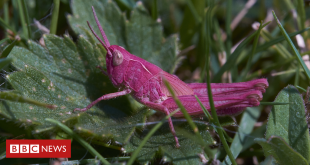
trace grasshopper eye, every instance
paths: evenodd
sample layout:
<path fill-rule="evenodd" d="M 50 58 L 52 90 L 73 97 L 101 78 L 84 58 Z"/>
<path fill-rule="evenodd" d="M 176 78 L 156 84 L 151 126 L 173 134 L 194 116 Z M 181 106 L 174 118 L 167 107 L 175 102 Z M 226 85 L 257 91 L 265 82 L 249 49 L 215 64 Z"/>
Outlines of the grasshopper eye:
<path fill-rule="evenodd" d="M 116 49 L 113 53 L 113 65 L 116 66 L 120 65 L 123 61 L 123 56 L 121 52 L 117 50 Z"/>

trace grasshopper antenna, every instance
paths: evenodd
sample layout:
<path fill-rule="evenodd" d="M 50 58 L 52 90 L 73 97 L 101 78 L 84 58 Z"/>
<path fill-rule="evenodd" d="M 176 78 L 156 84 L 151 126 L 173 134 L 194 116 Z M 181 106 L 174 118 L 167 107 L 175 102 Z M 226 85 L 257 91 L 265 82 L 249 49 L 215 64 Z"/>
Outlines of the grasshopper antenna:
<path fill-rule="evenodd" d="M 88 21 L 87 22 L 87 23 L 92 32 L 99 41 L 104 47 L 108 52 L 108 47 L 106 45 L 95 32 Z"/>
<path fill-rule="evenodd" d="M 101 33 L 104 40 L 104 42 L 105 42 L 107 47 L 110 47 L 110 44 L 105 34 L 104 30 L 103 30 L 101 25 L 97 17 L 94 7 L 92 6 L 93 15 L 94 15 L 96 23 Z"/>

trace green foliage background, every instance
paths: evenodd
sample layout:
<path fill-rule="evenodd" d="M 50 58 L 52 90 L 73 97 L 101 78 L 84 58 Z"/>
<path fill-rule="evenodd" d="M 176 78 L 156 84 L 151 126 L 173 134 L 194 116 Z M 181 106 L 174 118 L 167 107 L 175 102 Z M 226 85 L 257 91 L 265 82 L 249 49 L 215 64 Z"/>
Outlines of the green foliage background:
<path fill-rule="evenodd" d="M 307 106 L 308 102 L 305 92 L 309 84 L 310 72 L 306 65 L 308 61 L 300 57 L 309 54 L 309 43 L 308 20 L 310 12 L 307 2 L 286 0 L 258 1 L 237 21 L 239 12 L 246 9 L 246 0 L 173 0 L 169 1 L 149 0 L 138 1 L 132 0 L 26 0 L 9 0 L 0 2 L 0 66 L 1 70 L 0 113 L 0 163 L 9 164 L 29 163 L 43 164 L 49 163 L 50 159 L 5 159 L 5 139 L 72 139 L 72 157 L 62 164 L 95 164 L 103 159 L 110 164 L 133 161 L 137 164 L 202 164 L 206 160 L 227 164 L 236 163 L 227 156 L 217 133 L 219 128 L 206 119 L 193 118 L 203 140 L 196 136 L 187 122 L 183 119 L 173 119 L 182 148 L 177 149 L 172 135 L 166 122 L 144 143 L 142 142 L 162 118 L 162 114 L 148 109 L 129 96 L 125 96 L 101 102 L 86 112 L 73 112 L 74 108 L 84 107 L 102 95 L 117 91 L 106 76 L 101 73 L 97 66 L 105 67 L 105 49 L 98 42 L 89 30 L 86 21 L 90 23 L 99 35 L 91 9 L 93 5 L 107 37 L 112 45 L 120 45 L 133 54 L 143 58 L 169 72 L 176 75 L 186 82 L 205 82 L 206 67 L 210 68 L 211 82 L 239 82 L 264 77 L 268 78 L 269 87 L 264 95 L 263 106 L 247 108 L 243 114 L 235 117 L 221 117 L 220 122 L 226 131 L 225 137 L 229 144 L 232 155 L 237 159 L 237 164 L 310 164 L 310 153 Z M 266 28 L 252 28 L 253 23 L 262 21 Z M 270 10 L 274 10 L 280 22 L 275 22 Z M 304 48 L 296 39 L 297 34 L 305 44 Z M 210 57 L 210 64 L 206 63 L 206 57 Z M 39 20 L 39 25 L 35 23 L 34 19 Z M 49 32 L 45 29 L 57 29 Z M 52 163 L 61 160 L 53 159 Z M 52 104 L 55 109 L 49 109 Z"/>

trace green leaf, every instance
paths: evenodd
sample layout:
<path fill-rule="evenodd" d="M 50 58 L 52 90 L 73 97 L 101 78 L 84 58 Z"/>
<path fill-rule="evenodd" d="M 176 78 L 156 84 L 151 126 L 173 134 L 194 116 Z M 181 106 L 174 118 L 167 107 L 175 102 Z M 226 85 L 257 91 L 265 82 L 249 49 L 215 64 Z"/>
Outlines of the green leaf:
<path fill-rule="evenodd" d="M 102 45 L 96 44 L 94 39 L 88 30 L 85 20 L 89 20 L 93 26 L 95 24 L 91 11 L 91 5 L 95 6 L 99 19 L 101 20 L 111 44 L 117 44 L 128 48 L 129 51 L 142 51 L 126 45 L 131 41 L 126 39 L 126 36 L 131 36 L 127 32 L 133 33 L 134 28 L 140 27 L 149 33 L 142 33 L 132 37 L 146 45 L 135 45 L 135 47 L 141 47 L 145 46 L 150 48 L 147 53 L 152 54 L 138 54 L 148 60 L 161 65 L 168 71 L 174 67 L 174 63 L 168 61 L 176 60 L 177 46 L 177 36 L 168 37 L 163 43 L 162 27 L 156 22 L 151 22 L 143 6 L 140 4 L 134 9 L 134 13 L 129 21 L 126 23 L 124 17 L 114 3 L 110 1 L 102 3 L 90 0 L 91 3 L 82 1 L 72 1 L 73 15 L 68 17 L 70 23 L 75 32 L 80 34 L 76 44 L 66 35 L 62 38 L 52 35 L 44 35 L 44 47 L 30 40 L 28 42 L 28 49 L 14 46 L 8 57 L 14 59 L 13 64 L 17 71 L 9 75 L 7 79 L 16 91 L 22 96 L 45 103 L 54 105 L 57 108 L 53 110 L 18 102 L 8 101 L 3 101 L 0 105 L 0 114 L 5 116 L 9 119 L 36 126 L 33 132 L 37 133 L 46 132 L 52 133 L 57 130 L 54 125 L 45 121 L 46 118 L 56 120 L 70 127 L 75 126 L 81 135 L 91 136 L 95 137 L 95 143 L 102 145 L 113 136 L 116 144 L 122 144 L 130 147 L 124 150 L 131 153 L 135 147 L 134 142 L 139 141 L 148 130 L 142 132 L 137 128 L 145 124 L 145 110 L 138 113 L 132 116 L 136 109 L 137 102 L 130 97 L 125 96 L 118 98 L 101 102 L 84 113 L 80 112 L 72 112 L 76 108 L 85 107 L 100 96 L 117 91 L 112 85 L 108 77 L 104 76 L 96 66 L 105 66 L 105 51 Z M 152 146 L 154 139 L 157 143 L 152 150 L 151 155 L 163 148 L 172 153 L 178 153 L 172 155 L 170 160 L 184 162 L 197 162 L 201 159 L 196 154 L 204 152 L 199 145 L 189 139 L 182 137 L 181 144 L 185 147 L 180 150 L 176 148 L 174 139 L 167 124 L 162 130 L 155 133 L 155 138 L 151 137 L 146 146 Z M 206 125 L 202 124 L 201 133 L 205 139 L 211 141 L 206 144 L 213 144 L 213 141 L 208 131 L 203 130 Z M 153 156 L 146 156 L 144 160 L 149 161 Z M 180 160 L 184 155 L 190 157 Z M 190 130 L 187 124 L 184 124 L 186 129 Z M 163 136 L 168 139 L 162 141 Z M 152 38 L 152 43 L 148 38 Z M 141 151 L 146 151 L 144 147 Z M 102 138 L 103 134 L 106 138 Z"/>
<path fill-rule="evenodd" d="M 246 150 L 252 146 L 254 144 L 255 144 L 253 136 L 254 137 L 259 138 L 263 138 L 266 131 L 266 124 L 263 124 L 263 125 L 258 128 L 257 128 L 248 135 L 245 139 L 243 143 L 243 147 L 241 152 L 245 151 Z"/>
<path fill-rule="evenodd" d="M 308 164 L 305 158 L 288 145 L 285 141 L 279 137 L 273 136 L 271 136 L 268 140 L 261 138 L 256 138 L 255 141 L 260 144 L 263 148 L 265 156 L 272 156 L 276 159 L 279 164 L 284 165 L 290 165 L 295 164 L 302 165 L 306 165 Z"/>
<path fill-rule="evenodd" d="M 45 35 L 44 40 L 46 47 L 43 47 L 34 42 L 30 41 L 28 43 L 29 50 L 21 47 L 14 47 L 9 56 L 15 60 L 12 64 L 19 70 L 7 76 L 7 79 L 17 92 L 23 96 L 41 102 L 55 105 L 56 109 L 53 110 L 11 101 L 2 102 L 0 106 L 0 113 L 11 119 L 15 119 L 22 122 L 35 123 L 42 126 L 40 128 L 46 131 L 51 129 L 44 129 L 53 125 L 46 123 L 45 118 L 50 118 L 64 122 L 75 121 L 78 117 L 79 112 L 72 113 L 75 108 L 86 106 L 99 97 L 104 94 L 117 91 L 106 77 L 95 67 L 105 62 L 101 47 L 91 44 L 85 38 L 80 37 L 77 42 L 77 47 L 74 43 L 68 36 L 62 38 L 51 35 Z M 121 98 L 105 101 L 103 101 L 85 113 L 89 114 L 103 110 L 107 114 L 116 118 L 125 116 L 123 115 L 132 112 L 131 105 L 127 97 L 119 97 Z M 41 132 L 37 128 L 36 132 Z M 115 109 L 121 109 L 116 112 Z"/>
<path fill-rule="evenodd" d="M 175 164 L 197 164 L 201 163 L 200 159 L 198 155 L 199 154 L 203 153 L 203 149 L 202 149 L 200 144 L 197 144 L 197 136 L 194 141 L 192 138 L 188 138 L 188 133 L 194 134 L 190 126 L 186 123 L 180 123 L 174 122 L 174 126 L 176 127 L 176 131 L 181 147 L 177 149 L 175 145 L 174 137 L 170 131 L 168 123 L 166 123 L 149 139 L 147 144 L 143 146 L 138 156 L 137 161 L 142 162 L 147 162 L 151 160 L 158 154 L 164 158 L 164 161 L 170 162 L 171 160 Z M 132 136 L 128 144 L 124 148 L 127 153 L 131 153 L 137 148 L 144 138 L 152 128 L 152 126 L 147 126 L 141 133 L 135 132 Z M 206 125 L 196 123 L 197 126 L 204 141 L 207 145 L 215 144 L 213 139 L 208 130 Z M 177 127 L 179 127 L 187 131 L 178 131 Z M 207 157 L 204 153 L 203 156 Z"/>
<path fill-rule="evenodd" d="M 239 123 L 238 134 L 237 132 L 230 147 L 230 149 L 235 158 L 239 155 L 243 148 L 244 143 L 248 137 L 247 135 L 249 135 L 252 131 L 256 122 L 259 117 L 261 113 L 261 111 L 259 108 L 255 107 L 256 108 L 247 108 L 245 112 L 243 114 L 240 124 Z M 221 164 L 231 164 L 231 161 L 227 155 L 223 163 Z"/>
<path fill-rule="evenodd" d="M 7 46 L 3 51 L 1 54 L 0 58 L 4 58 L 7 57 L 17 42 L 16 40 L 14 41 Z"/>
<path fill-rule="evenodd" d="M 273 136 L 278 136 L 282 138 L 286 143 L 296 151 L 302 155 L 306 160 L 309 160 L 310 153 L 309 148 L 309 134 L 308 127 L 306 119 L 304 102 L 300 94 L 297 89 L 293 86 L 289 85 L 280 92 L 276 98 L 274 102 L 289 102 L 292 104 L 284 105 L 274 105 L 269 115 L 266 134 L 266 140 Z"/>
<path fill-rule="evenodd" d="M 145 124 L 146 113 L 149 111 L 146 107 L 134 115 L 126 118 L 121 118 L 117 120 L 113 120 L 113 118 L 109 118 L 105 116 L 106 115 L 102 112 L 97 112 L 97 114 L 92 116 L 84 114 L 83 113 L 79 119 L 79 123 L 75 126 L 79 132 L 80 133 L 84 134 L 87 136 L 91 136 L 95 138 L 91 141 L 93 142 L 97 141 L 98 143 L 102 143 L 103 139 L 108 138 L 113 136 L 116 143 L 119 144 L 125 145 L 128 141 L 135 130 L 135 128 L 142 128 Z M 120 110 L 115 109 L 115 111 L 119 111 Z M 103 118 L 107 118 L 106 119 L 103 120 Z"/>
<path fill-rule="evenodd" d="M 3 58 L 1 59 L 0 60 L 0 69 L 2 69 L 12 62 L 14 60 L 11 58 Z"/>
<path fill-rule="evenodd" d="M 48 122 L 52 123 L 59 127 L 61 129 L 66 133 L 76 140 L 78 142 L 86 149 L 95 157 L 98 157 L 100 161 L 104 164 L 110 164 L 107 160 L 98 153 L 92 146 L 79 136 L 73 131 L 68 127 L 60 122 L 59 121 L 47 118 L 45 120 Z"/>
<path fill-rule="evenodd" d="M 163 38 L 162 27 L 160 23 L 153 20 L 141 2 L 138 2 L 136 6 L 131 13 L 131 18 L 127 21 L 124 16 L 114 2 L 110 1 L 103 1 L 101 2 L 93 0 L 88 1 L 76 1 L 72 2 L 72 7 L 73 15 L 69 15 L 68 18 L 70 24 L 75 33 L 83 35 L 94 42 L 98 42 L 91 39 L 87 29 L 89 29 L 85 21 L 89 21 L 92 26 L 96 26 L 93 14 L 91 10 L 91 6 L 94 6 L 98 17 L 103 28 L 111 45 L 118 45 L 124 47 L 126 50 L 135 55 L 145 59 L 150 62 L 160 67 L 167 72 L 172 72 L 178 60 L 177 55 L 178 50 L 177 43 L 177 36 L 174 35 L 166 39 Z M 94 28 L 96 33 L 100 34 L 98 28 Z"/>
<path fill-rule="evenodd" d="M 230 116 L 219 116 L 218 118 L 221 126 L 227 126 L 232 125 L 236 123 L 232 117 Z"/>

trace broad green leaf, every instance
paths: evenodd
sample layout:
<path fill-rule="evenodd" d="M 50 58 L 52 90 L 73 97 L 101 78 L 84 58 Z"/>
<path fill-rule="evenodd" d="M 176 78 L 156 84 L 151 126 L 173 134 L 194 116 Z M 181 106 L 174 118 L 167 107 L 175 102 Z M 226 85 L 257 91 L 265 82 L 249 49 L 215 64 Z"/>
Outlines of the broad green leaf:
<path fill-rule="evenodd" d="M 309 147 L 309 134 L 308 127 L 305 114 L 305 108 L 303 100 L 300 94 L 297 89 L 293 86 L 289 85 L 280 92 L 276 98 L 274 102 L 289 102 L 292 104 L 284 105 L 274 105 L 269 115 L 266 134 L 266 140 L 273 136 L 278 136 L 282 138 L 286 143 L 296 151 L 302 155 L 306 160 L 310 160 L 309 155 L 310 154 Z"/>
<path fill-rule="evenodd" d="M 186 123 L 180 123 L 174 122 L 174 127 L 179 127 L 187 131 L 180 131 L 176 131 L 178 136 L 181 147 L 177 149 L 175 147 L 175 143 L 173 135 L 170 131 L 168 123 L 165 124 L 149 139 L 147 144 L 143 147 L 138 156 L 137 161 L 142 162 L 146 162 L 151 160 L 158 154 L 164 158 L 164 161 L 170 162 L 171 160 L 175 164 L 197 164 L 201 163 L 200 159 L 198 155 L 203 153 L 203 149 L 201 148 L 200 144 L 197 144 L 197 137 L 195 141 L 193 138 L 188 138 L 190 132 L 194 137 L 194 133 L 191 130 L 190 126 Z M 131 153 L 138 147 L 140 143 L 147 134 L 152 127 L 148 125 L 141 133 L 135 132 L 129 141 L 129 142 L 124 148 L 127 153 Z M 211 136 L 206 125 L 202 124 L 197 124 L 196 122 L 197 127 L 201 131 L 200 133 L 204 140 L 206 144 L 211 145 L 216 143 Z M 207 157 L 204 153 L 203 156 Z"/>
<path fill-rule="evenodd" d="M 253 138 L 263 138 L 266 131 L 266 124 L 263 124 L 263 125 L 251 132 L 251 134 L 247 135 L 247 136 L 244 141 L 243 143 L 243 147 L 241 152 L 245 151 L 246 150 L 252 146 L 252 145 L 256 143 L 254 141 L 255 139 Z"/>
<path fill-rule="evenodd" d="M 100 33 L 95 22 L 91 7 L 94 6 L 99 20 L 104 30 L 111 45 L 118 45 L 124 47 L 126 50 L 135 55 L 145 59 L 154 64 L 160 67 L 167 72 L 172 72 L 178 60 L 177 55 L 178 50 L 177 43 L 177 37 L 174 35 L 164 40 L 163 36 L 162 27 L 160 23 L 153 20 L 140 1 L 136 6 L 131 13 L 130 19 L 126 20 L 124 16 L 114 2 L 102 0 L 100 1 L 91 0 L 89 1 L 72 1 L 72 7 L 73 15 L 69 15 L 68 18 L 70 24 L 75 33 L 81 34 L 90 39 L 90 33 L 87 32 L 88 27 L 86 21 L 89 21 L 94 28 L 97 34 L 100 35 Z M 99 41 L 91 40 L 93 44 Z"/>
<path fill-rule="evenodd" d="M 268 157 L 268 156 L 272 156 L 276 159 L 279 164 L 284 165 L 290 165 L 295 164 L 302 165 L 306 165 L 308 164 L 306 160 L 302 155 L 297 152 L 286 143 L 285 140 L 281 139 L 280 137 L 272 136 L 267 140 L 262 138 L 256 138 L 255 141 L 260 144 L 263 148 L 265 156 Z"/>
<path fill-rule="evenodd" d="M 144 108 L 134 115 L 126 118 L 122 118 L 117 120 L 113 120 L 113 118 L 102 120 L 102 116 L 104 116 L 103 112 L 100 112 L 96 115 L 91 116 L 89 115 L 84 114 L 79 118 L 79 122 L 80 123 L 75 126 L 79 133 L 86 135 L 84 136 L 89 136 L 94 137 L 92 140 L 94 143 L 96 140 L 99 145 L 104 141 L 108 140 L 110 137 L 114 137 L 115 142 L 122 145 L 126 144 L 134 132 L 136 127 L 138 128 L 142 128 L 145 124 L 145 120 L 146 114 L 149 110 L 145 108 Z M 115 111 L 119 111 L 116 108 Z"/>
<path fill-rule="evenodd" d="M 97 157 L 103 164 L 109 164 L 109 163 L 105 158 L 100 155 L 100 153 L 95 150 L 92 146 L 79 136 L 72 130 L 68 127 L 62 123 L 56 120 L 54 120 L 49 118 L 44 119 L 48 122 L 55 124 L 55 125 L 67 134 L 69 135 L 81 145 L 91 153 L 93 157 Z"/>
<path fill-rule="evenodd" d="M 73 14 L 67 16 L 69 23 L 76 34 L 81 34 L 88 38 L 88 36 L 82 28 L 89 29 L 86 21 L 89 21 L 96 33 L 100 36 L 101 34 L 98 29 L 92 12 L 92 6 L 94 7 L 98 18 L 108 38 L 111 45 L 115 45 L 116 44 L 125 48 L 127 48 L 126 44 L 125 35 L 125 17 L 114 3 L 114 2 L 106 0 L 88 0 L 86 1 L 80 0 L 71 2 L 71 7 Z"/>
<path fill-rule="evenodd" d="M 236 134 L 230 147 L 230 149 L 235 158 L 239 155 L 243 148 L 244 143 L 250 133 L 252 132 L 254 125 L 259 117 L 261 112 L 262 111 L 258 108 L 256 107 L 254 108 L 247 108 L 245 112 L 243 114 L 241 121 L 239 125 L 238 131 Z M 229 157 L 227 155 L 223 163 L 221 164 L 231 164 L 231 161 Z"/>
<path fill-rule="evenodd" d="M 21 47 L 14 47 L 9 56 L 15 60 L 12 64 L 19 70 L 7 76 L 7 79 L 17 92 L 23 96 L 44 103 L 53 104 L 56 108 L 53 110 L 11 101 L 3 101 L 0 107 L 0 113 L 8 118 L 17 120 L 21 122 L 25 122 L 40 125 L 46 128 L 53 125 L 46 123 L 45 118 L 50 118 L 67 123 L 65 122 L 76 120 L 81 112 L 72 112 L 77 107 L 84 107 L 102 95 L 116 91 L 106 76 L 105 76 L 95 67 L 104 62 L 103 49 L 90 43 L 84 38 L 80 37 L 75 45 L 73 41 L 67 36 L 63 38 L 57 37 L 53 35 L 45 35 L 44 39 L 46 47 L 43 47 L 32 41 L 28 41 L 29 50 Z M 93 113 L 104 111 L 103 115 L 113 116 L 114 118 L 123 117 L 132 112 L 131 105 L 126 96 L 115 99 L 103 101 L 86 112 L 86 114 L 94 115 Z M 101 118 L 104 122 L 107 116 Z M 37 128 L 36 132 L 41 132 Z"/>
<path fill-rule="evenodd" d="M 88 4 L 90 10 L 92 5 L 96 6 L 96 10 L 99 18 L 102 17 L 102 23 L 111 44 L 117 44 L 126 47 L 129 41 L 124 39 L 128 36 L 123 34 L 124 32 L 133 33 L 134 28 L 140 27 L 150 32 L 147 37 L 142 33 L 134 38 L 142 43 L 148 43 L 151 51 L 145 53 L 152 53 L 148 55 L 140 54 L 140 55 L 155 63 L 166 66 L 165 70 L 170 71 L 174 66 L 174 62 L 170 63 L 168 59 L 176 60 L 177 47 L 176 36 L 173 36 L 165 40 L 162 36 L 161 26 L 156 22 L 149 25 L 151 17 L 148 16 L 144 7 L 140 4 L 134 9 L 134 13 L 129 21 L 125 22 L 124 16 L 120 12 L 113 2 L 104 2 L 92 1 L 85 3 L 82 1 L 72 1 L 73 15 L 68 18 L 76 34 L 80 34 L 76 44 L 66 35 L 62 38 L 52 35 L 44 35 L 44 41 L 45 45 L 42 46 L 32 41 L 28 41 L 28 49 L 20 47 L 14 47 L 8 57 L 14 59 L 13 65 L 18 69 L 6 78 L 16 91 L 23 96 L 32 99 L 45 103 L 54 105 L 56 109 L 52 110 L 22 103 L 9 101 L 3 101 L 0 106 L 0 114 L 5 116 L 10 119 L 31 125 L 35 124 L 35 132 L 37 133 L 56 130 L 53 125 L 45 121 L 46 118 L 57 120 L 71 127 L 77 123 L 76 127 L 83 135 L 101 137 L 104 135 L 110 138 L 112 134 L 116 143 L 125 145 L 127 141 L 129 148 L 124 150 L 131 153 L 135 146 L 133 142 L 139 140 L 144 135 L 138 136 L 142 132 L 136 127 L 145 124 L 145 115 L 142 110 L 137 114 L 131 117 L 132 113 L 135 111 L 136 103 L 131 101 L 125 96 L 118 98 L 101 102 L 86 112 L 73 112 L 73 109 L 84 107 L 96 99 L 104 94 L 118 91 L 112 85 L 108 78 L 102 74 L 96 66 L 105 64 L 105 51 L 103 47 L 97 44 L 91 33 L 87 29 L 87 25 L 85 21 L 89 19 L 92 25 L 95 25 L 91 11 L 87 15 L 85 10 Z M 152 137 L 147 146 L 152 145 L 152 140 L 158 142 L 151 152 L 158 151 L 159 147 L 163 147 L 176 153 L 172 155 L 171 160 L 175 161 L 179 158 L 186 156 L 195 157 L 191 160 L 199 161 L 197 154 L 203 152 L 197 143 L 185 138 L 182 139 L 183 151 L 176 149 L 174 139 L 166 124 L 163 131 L 157 133 L 155 139 Z M 203 137 L 211 138 L 210 134 L 206 131 L 202 131 Z M 97 140 L 98 143 L 104 144 L 104 137 L 102 141 Z M 167 137 L 167 140 L 163 140 L 162 137 Z M 191 150 L 186 149 L 195 146 Z M 152 157 L 144 157 L 150 160 Z M 179 162 L 188 161 L 185 159 Z M 147 38 L 152 38 L 152 42 Z M 140 48 L 140 44 L 135 46 Z M 186 123 L 184 127 L 189 127 Z M 140 21 L 141 18 L 146 21 Z M 102 129 L 110 127 L 110 129 Z"/>

